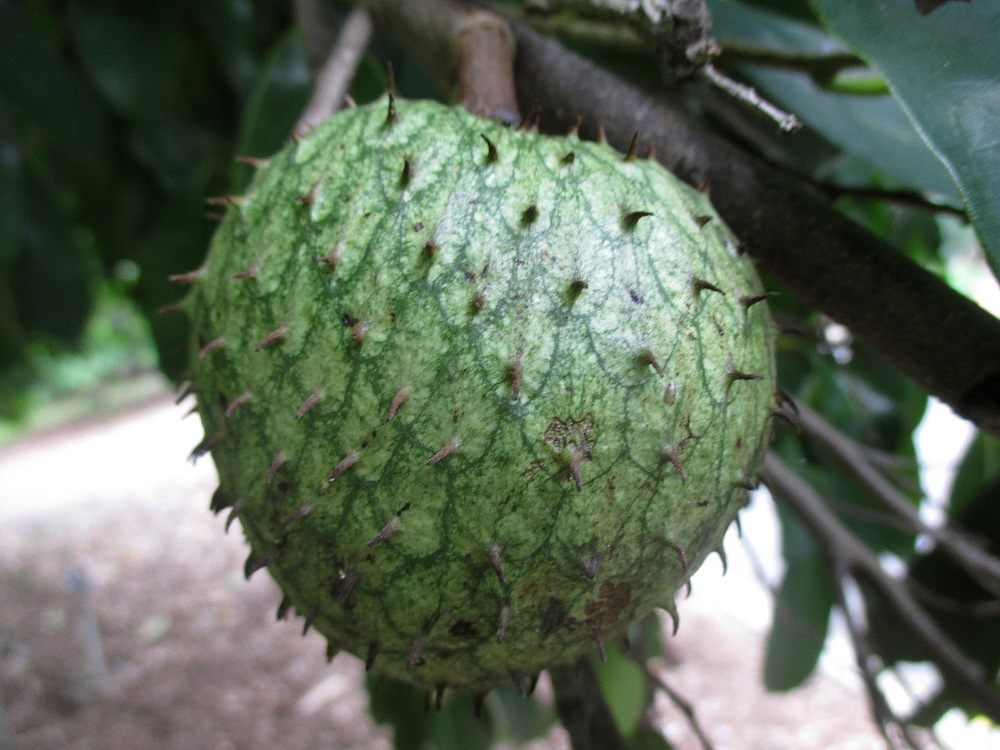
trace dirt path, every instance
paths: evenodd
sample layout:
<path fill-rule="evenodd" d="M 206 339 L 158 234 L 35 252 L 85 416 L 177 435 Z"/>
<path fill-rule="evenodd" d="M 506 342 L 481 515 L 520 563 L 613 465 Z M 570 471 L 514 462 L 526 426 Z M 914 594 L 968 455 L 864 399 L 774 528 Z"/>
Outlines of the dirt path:
<path fill-rule="evenodd" d="M 196 418 L 180 420 L 185 409 L 165 400 L 109 423 L 67 428 L 0 451 L 0 639 L 0 689 L 17 750 L 175 750 L 391 749 L 389 729 L 372 726 L 359 661 L 343 653 L 327 666 L 324 640 L 313 633 L 301 638 L 301 621 L 274 622 L 279 593 L 263 572 L 244 582 L 241 572 L 245 549 L 238 531 L 223 533 L 224 520 L 206 511 L 215 480 L 209 459 L 193 467 L 183 459 L 202 436 Z M 829 677 L 786 696 L 765 695 L 759 680 L 766 600 L 752 590 L 745 566 L 721 580 L 714 561 L 695 583 L 695 596 L 681 604 L 681 633 L 671 641 L 670 683 L 695 705 L 718 750 L 814 748 L 856 750 L 883 747 L 857 694 Z M 680 714 L 664 697 L 656 709 L 667 734 L 682 750 L 699 747 Z M 567 748 L 565 736 L 558 730 L 535 748 Z M 80 630 L 86 608 L 92 608 L 100 635 Z"/>

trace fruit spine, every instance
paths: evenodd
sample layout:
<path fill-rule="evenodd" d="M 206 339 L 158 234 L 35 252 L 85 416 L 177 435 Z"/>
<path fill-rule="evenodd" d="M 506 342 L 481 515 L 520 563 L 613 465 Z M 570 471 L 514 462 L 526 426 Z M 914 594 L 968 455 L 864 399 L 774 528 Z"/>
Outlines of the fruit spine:
<path fill-rule="evenodd" d="M 577 658 L 658 606 L 674 612 L 673 595 L 721 538 L 752 486 L 768 436 L 774 388 L 772 327 L 759 281 L 706 199 L 650 160 L 621 155 L 602 144 L 505 128 L 437 103 L 387 99 L 337 115 L 263 165 L 246 195 L 233 198 L 203 268 L 184 278 L 194 284 L 186 305 L 193 317 L 193 386 L 207 437 L 195 453 L 212 452 L 221 480 L 211 506 L 239 518 L 252 549 L 245 572 L 267 567 L 286 595 L 279 616 L 292 606 L 329 639 L 331 654 L 343 648 L 365 659 L 369 668 L 433 689 L 456 688 L 478 693 Z"/>

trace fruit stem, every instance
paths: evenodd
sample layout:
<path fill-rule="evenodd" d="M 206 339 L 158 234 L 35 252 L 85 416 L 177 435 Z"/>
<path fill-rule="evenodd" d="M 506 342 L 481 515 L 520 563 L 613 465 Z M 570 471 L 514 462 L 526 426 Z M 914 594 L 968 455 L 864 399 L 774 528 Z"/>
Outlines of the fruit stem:
<path fill-rule="evenodd" d="M 376 24 L 386 27 L 398 39 L 411 46 L 412 50 L 445 89 L 457 88 L 459 102 L 473 114 L 515 125 L 520 121 L 514 82 L 514 60 L 516 47 L 513 33 L 508 23 L 495 13 L 453 0 L 425 0 L 419 3 L 396 0 L 360 0 L 359 4 L 371 12 Z"/>

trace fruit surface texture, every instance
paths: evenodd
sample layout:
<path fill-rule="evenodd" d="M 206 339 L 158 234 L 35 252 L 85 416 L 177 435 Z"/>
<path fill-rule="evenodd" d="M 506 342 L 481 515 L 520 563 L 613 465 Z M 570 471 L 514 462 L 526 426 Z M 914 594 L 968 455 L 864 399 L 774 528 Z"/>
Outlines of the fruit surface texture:
<path fill-rule="evenodd" d="M 453 688 L 479 693 L 580 657 L 658 606 L 674 612 L 674 594 L 712 549 L 747 498 L 768 438 L 775 393 L 772 326 L 758 278 L 704 195 L 681 183 L 652 160 L 623 156 L 604 144 L 502 127 L 438 103 L 383 100 L 343 111 L 263 164 L 246 195 L 232 198 L 203 268 L 191 275 L 192 381 L 207 439 L 196 451 L 211 452 L 221 479 L 212 507 L 236 515 L 251 546 L 247 574 L 266 566 L 293 607 L 337 649 L 358 654 L 374 671 L 432 689 Z"/>

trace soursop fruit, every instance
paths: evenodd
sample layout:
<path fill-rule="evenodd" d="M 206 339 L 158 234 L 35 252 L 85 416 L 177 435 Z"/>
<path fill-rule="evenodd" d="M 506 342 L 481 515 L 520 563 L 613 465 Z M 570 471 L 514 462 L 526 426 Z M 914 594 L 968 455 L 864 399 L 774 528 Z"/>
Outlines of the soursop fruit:
<path fill-rule="evenodd" d="M 658 606 L 674 613 L 674 597 L 744 504 L 768 438 L 774 390 L 772 325 L 758 278 L 705 197 L 650 160 L 621 155 L 603 144 L 506 128 L 437 103 L 385 99 L 338 114 L 263 164 L 246 196 L 233 197 L 203 267 L 186 278 L 194 284 L 186 305 L 193 319 L 192 383 L 207 438 L 195 451 L 212 453 L 221 482 L 211 506 L 238 517 L 251 547 L 246 573 L 266 567 L 286 595 L 279 616 L 292 607 L 328 639 L 331 654 L 342 649 L 361 656 L 374 671 L 432 689 L 454 688 L 478 693 L 578 658 Z"/>

